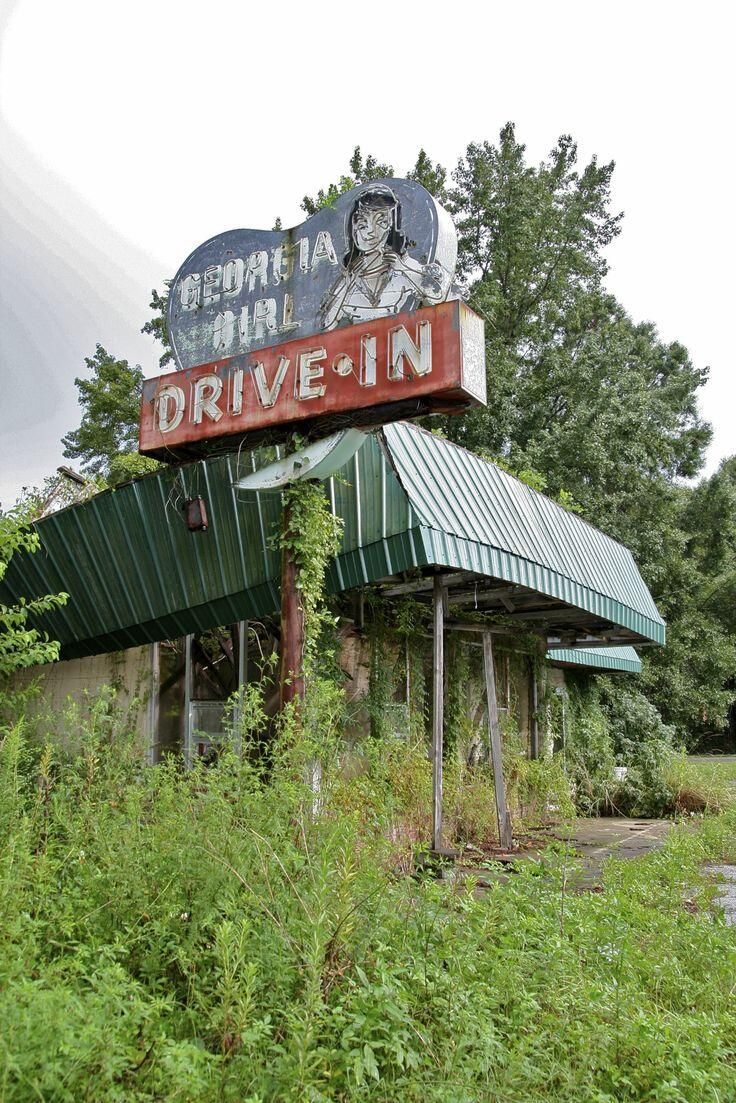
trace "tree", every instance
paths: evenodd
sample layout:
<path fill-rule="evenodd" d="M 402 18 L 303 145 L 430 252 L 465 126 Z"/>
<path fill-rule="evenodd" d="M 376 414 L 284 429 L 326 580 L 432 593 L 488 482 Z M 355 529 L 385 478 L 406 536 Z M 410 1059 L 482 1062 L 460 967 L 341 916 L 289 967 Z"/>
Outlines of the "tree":
<path fill-rule="evenodd" d="M 447 421 L 447 432 L 472 447 L 481 444 L 501 455 L 523 454 L 514 462 L 529 462 L 529 451 L 545 475 L 554 475 L 553 454 L 571 431 L 577 438 L 584 430 L 593 449 L 612 434 L 606 419 L 615 405 L 633 419 L 637 435 L 632 463 L 641 462 L 649 474 L 653 455 L 665 444 L 664 464 L 667 474 L 694 474 L 709 434 L 698 418 L 694 395 L 706 374 L 693 368 L 681 346 L 660 347 L 653 326 L 635 326 L 602 285 L 608 268 L 604 249 L 620 232 L 621 215 L 610 210 L 610 190 L 614 164 L 599 165 L 595 158 L 580 171 L 577 167 L 577 148 L 569 136 L 561 137 L 545 162 L 535 168 L 526 163 L 525 147 L 517 142 L 511 123 L 501 130 L 498 145 L 471 144 L 457 168 L 450 203 L 459 233 L 459 271 L 472 306 L 486 319 L 489 407 L 459 421 Z M 554 429 L 548 449 L 539 443 Z M 645 416 L 638 409 L 644 396 L 647 408 Z M 580 454 L 578 438 L 569 454 Z"/>
<path fill-rule="evenodd" d="M 407 177 L 419 183 L 427 189 L 438 201 L 444 205 L 448 204 L 447 179 L 447 170 L 438 163 L 433 163 L 424 150 L 420 149 L 413 169 L 407 173 Z"/>
<path fill-rule="evenodd" d="M 59 655 L 59 643 L 50 640 L 46 634 L 28 626 L 28 619 L 34 615 L 47 612 L 66 603 L 69 595 L 60 593 L 10 605 L 0 604 L 0 677 L 6 676 L 18 669 L 56 660 Z M 40 544 L 37 534 L 25 524 L 25 520 L 20 509 L 0 514 L 0 583 L 4 577 L 11 558 L 16 553 L 34 553 Z"/>
<path fill-rule="evenodd" d="M 369 154 L 364 159 L 360 147 L 356 146 L 349 163 L 349 172 L 340 177 L 337 183 L 330 184 L 327 189 L 320 189 L 315 197 L 304 196 L 301 207 L 309 217 L 326 206 L 330 206 L 344 193 L 366 182 L 395 175 L 391 164 L 379 162 L 374 156 Z M 407 178 L 414 180 L 421 184 L 442 203 L 446 203 L 448 199 L 446 184 L 447 172 L 439 163 L 434 163 L 421 148 L 413 168 L 406 173 Z M 281 229 L 281 220 L 278 218 L 276 228 Z"/>
<path fill-rule="evenodd" d="M 497 145 L 472 143 L 459 163 L 449 198 L 459 234 L 459 268 L 471 305 L 486 319 L 488 406 L 461 419 L 446 419 L 446 435 L 472 448 L 485 448 L 516 468 L 540 471 L 551 494 L 570 493 L 587 519 L 630 548 L 669 625 L 669 644 L 646 661 L 644 685 L 668 722 L 675 724 L 681 737 L 717 724 L 724 707 L 724 675 L 731 662 L 731 644 L 722 622 L 710 618 L 702 592 L 702 575 L 683 513 L 690 494 L 680 480 L 697 476 L 711 432 L 697 410 L 697 392 L 707 379 L 707 369 L 695 367 L 682 344 L 661 342 L 653 325 L 635 322 L 605 288 L 606 248 L 621 230 L 621 215 L 611 210 L 610 191 L 614 164 L 591 163 L 578 169 L 576 145 L 564 135 L 540 166 L 531 166 L 511 124 L 503 128 Z"/>
<path fill-rule="evenodd" d="M 120 481 L 121 468 L 127 478 L 156 469 L 156 462 L 137 454 L 138 427 L 143 378 L 141 366 L 130 367 L 127 360 L 117 360 L 98 343 L 94 357 L 84 359 L 87 369 L 92 372 L 92 379 L 75 378 L 83 413 L 80 426 L 62 438 L 65 457 L 80 460 L 83 470 L 106 481 Z M 121 455 L 129 458 L 121 461 Z"/>
<path fill-rule="evenodd" d="M 170 281 L 165 281 L 167 290 L 160 292 L 154 288 L 151 292 L 152 297 L 149 306 L 155 312 L 152 318 L 143 325 L 141 332 L 151 336 L 163 345 L 164 350 L 159 359 L 160 368 L 166 368 L 174 359 L 174 353 L 169 334 L 167 319 L 168 296 L 168 288 Z"/>
<path fill-rule="evenodd" d="M 645 685 L 650 695 L 692 745 L 701 735 L 721 730 L 736 691 L 736 456 L 724 461 L 717 472 L 694 487 L 681 489 L 678 522 L 681 539 L 680 555 L 667 565 L 660 602 L 670 624 L 667 648 L 650 656 L 645 667 Z"/>
<path fill-rule="evenodd" d="M 356 145 L 349 164 L 349 173 L 340 177 L 337 183 L 331 184 L 326 190 L 320 189 L 315 197 L 304 196 L 301 205 L 303 211 L 310 216 L 326 206 L 331 206 L 341 194 L 361 184 L 374 179 L 393 176 L 393 166 L 380 163 L 370 154 L 364 160 L 360 147 Z"/>

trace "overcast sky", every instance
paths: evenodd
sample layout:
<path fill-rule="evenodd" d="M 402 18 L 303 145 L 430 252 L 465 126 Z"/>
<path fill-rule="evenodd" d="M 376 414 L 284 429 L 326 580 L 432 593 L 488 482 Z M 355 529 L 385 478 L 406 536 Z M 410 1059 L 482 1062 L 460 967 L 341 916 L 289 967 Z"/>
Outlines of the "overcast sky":
<path fill-rule="evenodd" d="M 495 139 L 502 124 L 513 119 L 533 161 L 541 160 L 561 133 L 573 134 L 585 159 L 615 160 L 614 206 L 626 212 L 622 234 L 609 251 L 610 287 L 636 320 L 655 321 L 662 338 L 684 341 L 697 365 L 712 368 L 700 405 L 715 430 L 707 471 L 736 450 L 733 327 L 734 278 L 734 64 L 730 6 L 722 3 L 533 2 L 314 3 L 148 0 L 102 3 L 98 0 L 0 0 L 0 124 L 2 220 L 0 266 L 0 504 L 10 505 L 23 485 L 38 484 L 62 462 L 60 437 L 79 423 L 74 380 L 98 343 L 156 375 L 159 349 L 141 333 L 152 288 L 171 276 L 194 247 L 219 231 L 245 226 L 270 228 L 278 214 L 287 226 L 302 221 L 299 199 L 340 176 L 356 143 L 405 174 L 420 147 L 451 168 L 471 140 Z"/>

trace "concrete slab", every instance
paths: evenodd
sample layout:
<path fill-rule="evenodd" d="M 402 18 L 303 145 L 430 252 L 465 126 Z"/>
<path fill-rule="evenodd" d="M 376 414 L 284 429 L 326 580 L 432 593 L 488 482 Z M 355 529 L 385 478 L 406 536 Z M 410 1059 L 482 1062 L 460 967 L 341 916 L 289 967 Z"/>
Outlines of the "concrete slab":
<path fill-rule="evenodd" d="M 687 762 L 694 765 L 705 764 L 736 764 L 736 755 L 726 754 L 721 755 L 688 755 Z"/>
<path fill-rule="evenodd" d="M 553 837 L 570 844 L 588 861 L 601 863 L 607 858 L 613 856 L 624 859 L 638 857 L 660 847 L 673 824 L 671 820 L 660 819 L 634 820 L 622 817 L 601 817 L 597 818 L 580 818 L 572 826 L 570 832 L 553 831 Z"/>
<path fill-rule="evenodd" d="M 717 890 L 716 904 L 723 908 L 725 921 L 728 925 L 736 927 L 736 865 L 712 864 L 703 867 L 703 872 L 717 880 Z"/>
<path fill-rule="evenodd" d="M 620 817 L 602 817 L 598 818 L 579 818 L 568 830 L 553 829 L 545 833 L 546 839 L 555 839 L 568 845 L 576 852 L 582 864 L 582 872 L 575 877 L 573 887 L 583 891 L 595 888 L 599 882 L 602 865 L 607 858 L 634 859 L 660 847 L 673 824 L 671 820 L 636 820 Z M 544 839 L 537 839 L 534 843 L 513 854 L 487 854 L 485 858 L 501 862 L 509 872 L 493 871 L 478 864 L 477 853 L 464 855 L 459 865 L 445 871 L 444 876 L 449 879 L 458 880 L 472 878 L 481 891 L 492 883 L 506 881 L 513 872 L 513 866 L 530 860 L 539 861 L 543 858 L 545 847 Z"/>

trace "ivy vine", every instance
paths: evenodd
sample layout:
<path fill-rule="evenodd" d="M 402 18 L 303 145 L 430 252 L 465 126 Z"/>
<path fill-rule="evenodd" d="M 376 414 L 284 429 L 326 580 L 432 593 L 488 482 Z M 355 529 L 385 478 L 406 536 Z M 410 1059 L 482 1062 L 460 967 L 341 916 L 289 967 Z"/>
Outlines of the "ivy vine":
<path fill-rule="evenodd" d="M 295 481 L 283 491 L 283 508 L 289 512 L 289 524 L 281 533 L 280 546 L 291 551 L 296 567 L 296 586 L 299 593 L 305 628 L 305 643 L 303 659 L 305 676 L 313 671 L 319 641 L 326 627 L 334 628 L 334 622 L 325 603 L 325 578 L 329 563 L 339 552 L 343 529 L 343 520 L 332 515 L 322 484 L 312 481 Z"/>

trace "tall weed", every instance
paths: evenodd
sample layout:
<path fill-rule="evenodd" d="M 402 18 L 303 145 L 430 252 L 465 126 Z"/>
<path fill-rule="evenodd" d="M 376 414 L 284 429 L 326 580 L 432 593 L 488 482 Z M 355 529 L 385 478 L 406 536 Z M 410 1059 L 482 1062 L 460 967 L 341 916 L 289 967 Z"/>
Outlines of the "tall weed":
<path fill-rule="evenodd" d="M 736 1018 L 731 995 L 736 957 L 735 935 L 712 910 L 712 888 L 698 875 L 699 862 L 734 853 L 736 818 L 732 813 L 674 832 L 665 850 L 641 862 L 608 864 L 601 894 L 569 894 L 570 855 L 552 853 L 479 896 L 470 889 L 401 875 L 402 831 L 426 839 L 429 775 L 424 749 L 393 742 L 369 744 L 349 768 L 329 744 L 287 729 L 273 746 L 267 770 L 226 748 L 215 765 L 184 771 L 176 760 L 143 769 L 134 741 L 110 740 L 106 724 L 88 724 L 75 757 L 27 743 L 21 723 L 5 731 L 0 756 L 0 1097 L 9 1103 L 143 1101 L 407 1100 L 589 1103 L 724 1100 L 736 1097 Z M 323 780 L 317 806 L 308 768 L 320 751 Z"/>

